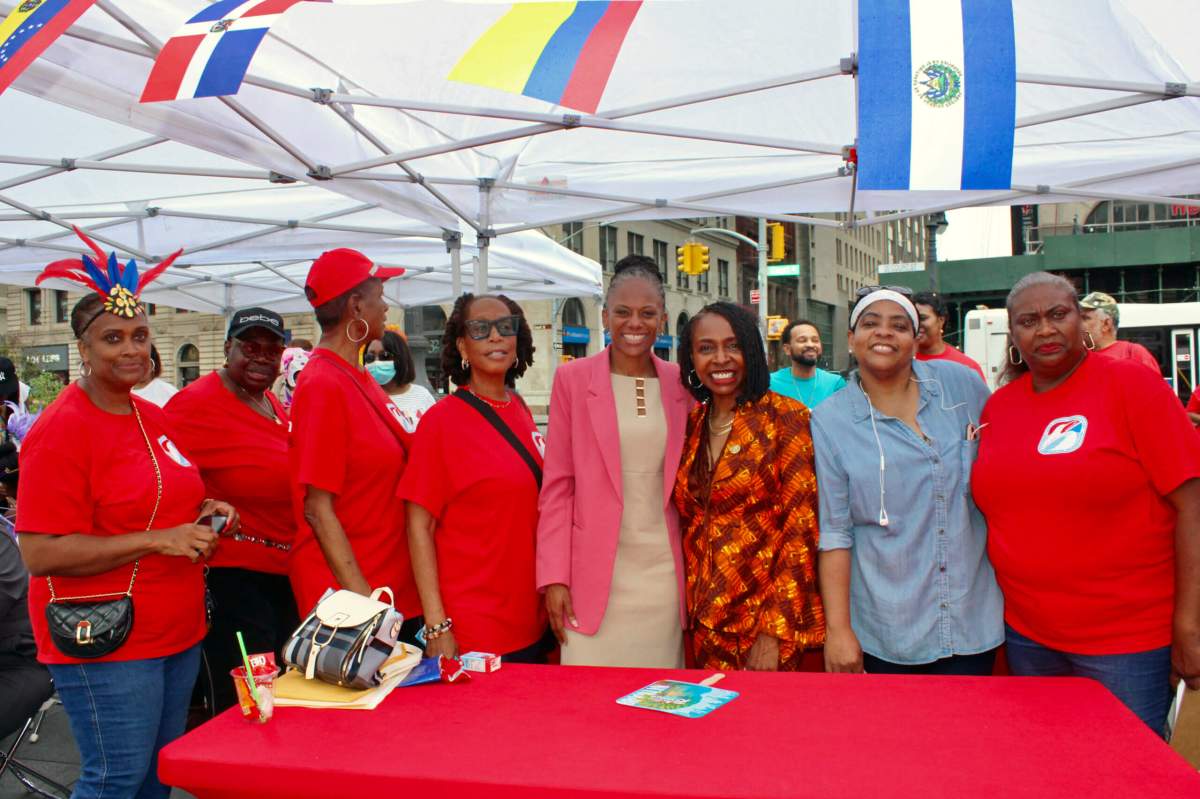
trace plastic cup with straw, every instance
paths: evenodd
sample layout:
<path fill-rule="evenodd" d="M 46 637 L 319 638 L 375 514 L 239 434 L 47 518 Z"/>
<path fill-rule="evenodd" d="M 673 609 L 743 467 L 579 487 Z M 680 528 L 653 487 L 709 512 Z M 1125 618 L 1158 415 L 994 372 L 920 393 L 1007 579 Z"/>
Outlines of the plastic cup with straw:
<path fill-rule="evenodd" d="M 236 634 L 245 672 L 245 680 L 251 696 L 257 708 L 262 708 L 257 690 L 247 651 L 241 631 L 239 629 Z"/>

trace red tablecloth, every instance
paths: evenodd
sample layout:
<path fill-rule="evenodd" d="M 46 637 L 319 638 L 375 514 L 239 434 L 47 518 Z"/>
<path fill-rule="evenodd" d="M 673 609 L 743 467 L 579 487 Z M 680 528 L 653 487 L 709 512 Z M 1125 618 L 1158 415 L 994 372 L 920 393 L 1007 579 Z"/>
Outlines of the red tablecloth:
<path fill-rule="evenodd" d="M 158 767 L 162 780 L 199 796 L 297 799 L 303 797 L 479 796 L 494 799 L 549 797 L 911 797 L 955 799 L 989 797 L 1200 797 L 1200 776 L 1097 683 L 1083 679 L 895 677 L 879 675 L 732 673 L 719 685 L 742 695 L 704 718 L 693 720 L 616 705 L 615 699 L 664 676 L 697 682 L 705 672 L 505 665 L 499 673 L 476 675 L 472 683 L 398 689 L 374 712 L 280 708 L 267 726 L 250 725 L 232 710 L 165 748 Z"/>

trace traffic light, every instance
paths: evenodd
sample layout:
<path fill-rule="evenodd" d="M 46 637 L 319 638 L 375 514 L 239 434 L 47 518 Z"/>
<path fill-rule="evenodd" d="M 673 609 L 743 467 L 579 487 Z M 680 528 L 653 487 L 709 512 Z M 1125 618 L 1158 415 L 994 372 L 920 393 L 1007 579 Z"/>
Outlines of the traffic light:
<path fill-rule="evenodd" d="M 692 253 L 691 246 L 693 245 L 685 243 L 677 248 L 677 270 L 685 274 L 691 274 Z"/>
<path fill-rule="evenodd" d="M 785 245 L 784 224 L 777 222 L 767 222 L 769 247 L 768 262 L 779 262 L 785 259 Z"/>
<path fill-rule="evenodd" d="M 692 245 L 695 249 L 693 257 L 693 262 L 694 274 L 698 275 L 708 271 L 709 267 L 709 247 L 701 244 Z"/>

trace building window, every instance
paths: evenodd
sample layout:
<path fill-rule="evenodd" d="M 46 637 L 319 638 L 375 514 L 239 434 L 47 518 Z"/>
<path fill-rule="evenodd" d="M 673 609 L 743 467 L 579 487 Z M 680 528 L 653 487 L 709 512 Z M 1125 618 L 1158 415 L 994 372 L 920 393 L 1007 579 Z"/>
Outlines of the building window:
<path fill-rule="evenodd" d="M 689 275 L 682 270 L 677 268 L 676 271 L 676 285 L 678 289 L 688 289 L 690 286 L 690 282 Z"/>
<path fill-rule="evenodd" d="M 40 289 L 25 289 L 28 324 L 32 326 L 41 324 L 42 302 L 42 294 Z"/>
<path fill-rule="evenodd" d="M 55 290 L 54 294 L 55 302 L 55 321 L 58 323 L 66 323 L 69 319 L 69 305 L 68 292 L 61 290 Z"/>
<path fill-rule="evenodd" d="M 697 277 L 697 290 L 701 293 L 707 293 L 709 290 L 709 271 L 701 272 Z"/>
<path fill-rule="evenodd" d="M 156 315 L 156 305 L 153 303 L 145 303 L 146 312 L 148 316 L 152 316 Z"/>
<path fill-rule="evenodd" d="M 729 262 L 719 258 L 717 262 L 718 280 L 718 295 L 722 297 L 729 297 Z"/>
<path fill-rule="evenodd" d="M 599 246 L 599 260 L 604 270 L 611 271 L 617 260 L 617 230 L 614 226 L 605 225 L 600 227 Z"/>
<path fill-rule="evenodd" d="M 837 265 L 842 265 L 843 261 L 842 246 L 842 242 L 839 238 L 836 242 L 836 261 Z"/>
<path fill-rule="evenodd" d="M 177 384 L 179 388 L 185 387 L 199 378 L 200 356 L 199 349 L 194 345 L 189 343 L 181 346 L 177 352 L 176 361 Z"/>
<path fill-rule="evenodd" d="M 644 235 L 628 232 L 627 235 L 627 254 L 634 255 L 632 254 L 644 255 Z"/>
<path fill-rule="evenodd" d="M 569 222 L 562 225 L 563 238 L 562 243 L 569 249 L 579 254 L 583 253 L 583 222 Z"/>
<path fill-rule="evenodd" d="M 568 338 L 578 338 L 567 335 L 567 328 L 573 328 L 570 332 L 576 334 L 587 329 L 586 315 L 583 303 L 577 298 L 568 298 L 563 305 L 561 315 L 563 327 L 562 344 L 562 354 L 573 359 L 587 357 L 587 341 L 568 341 Z"/>
<path fill-rule="evenodd" d="M 669 272 L 669 250 L 668 243 L 660 240 L 653 240 L 652 243 L 654 261 L 658 268 L 660 275 L 665 277 Z"/>

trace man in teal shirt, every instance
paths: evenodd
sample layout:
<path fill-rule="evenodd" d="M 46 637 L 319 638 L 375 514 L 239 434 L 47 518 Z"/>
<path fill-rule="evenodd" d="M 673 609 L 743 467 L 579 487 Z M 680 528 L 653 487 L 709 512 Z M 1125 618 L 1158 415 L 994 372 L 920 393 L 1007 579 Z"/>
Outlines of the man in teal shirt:
<path fill-rule="evenodd" d="M 789 323 L 782 336 L 784 351 L 792 361 L 791 366 L 771 373 L 770 390 L 798 400 L 811 409 L 847 384 L 842 376 L 822 369 L 816 366 L 823 352 L 819 331 L 812 322 L 804 320 Z"/>

